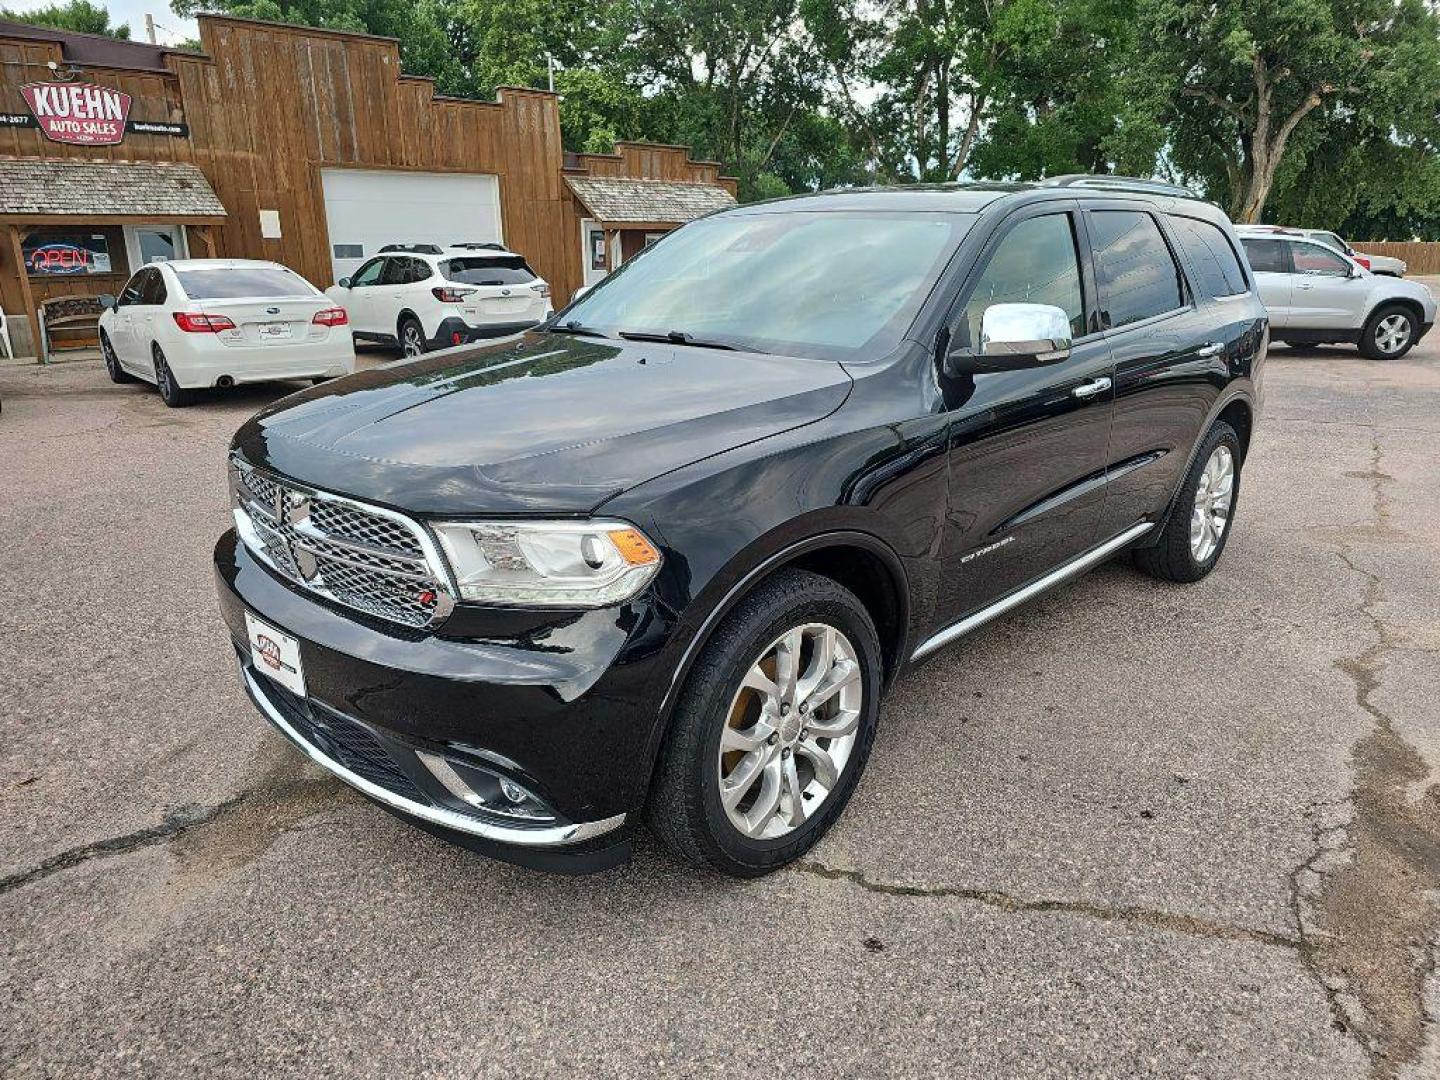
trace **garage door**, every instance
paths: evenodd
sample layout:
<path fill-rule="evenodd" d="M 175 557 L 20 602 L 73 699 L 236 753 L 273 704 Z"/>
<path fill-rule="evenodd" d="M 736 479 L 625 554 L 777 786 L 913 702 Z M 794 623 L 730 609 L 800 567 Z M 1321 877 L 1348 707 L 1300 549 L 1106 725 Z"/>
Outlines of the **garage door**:
<path fill-rule="evenodd" d="M 387 243 L 432 243 L 442 246 L 464 242 L 502 242 L 497 176 L 485 174 L 444 174 L 381 170 L 322 169 L 322 181 L 335 281 L 350 274 Z"/>

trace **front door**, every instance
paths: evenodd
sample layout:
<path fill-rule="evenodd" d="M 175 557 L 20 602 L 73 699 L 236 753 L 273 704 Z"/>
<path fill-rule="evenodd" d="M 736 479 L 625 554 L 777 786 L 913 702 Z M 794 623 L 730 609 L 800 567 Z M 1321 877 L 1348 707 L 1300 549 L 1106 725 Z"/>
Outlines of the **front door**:
<path fill-rule="evenodd" d="M 1099 529 L 1113 405 L 1111 349 L 1093 321 L 1093 283 L 1082 269 L 1075 208 L 1036 207 L 1006 221 L 982 254 L 980 275 L 965 291 L 950 335 L 955 343 L 971 347 L 978 342 L 981 316 L 989 305 L 1006 302 L 1044 303 L 1060 307 L 1070 318 L 1074 340 L 1068 360 L 1042 367 L 949 380 L 944 395 L 952 403 L 948 442 L 950 468 L 948 511 L 936 621 L 943 626 L 1022 586 L 1101 541 Z"/>
<path fill-rule="evenodd" d="M 1358 329 L 1369 284 L 1359 277 L 1352 277 L 1352 265 L 1346 258 L 1318 243 L 1287 241 L 1293 271 L 1291 309 L 1292 324 L 1298 327 L 1320 329 Z"/>
<path fill-rule="evenodd" d="M 1242 244 L 1254 275 L 1260 297 L 1270 316 L 1271 326 L 1277 328 L 1291 325 L 1292 280 L 1287 245 L 1277 238 L 1242 237 Z"/>
<path fill-rule="evenodd" d="M 375 326 L 376 295 L 381 288 L 381 277 L 389 260 L 384 257 L 376 257 L 363 264 L 349 281 L 344 300 L 344 306 L 350 321 L 352 333 L 373 334 L 378 332 Z M 383 332 L 394 334 L 394 328 L 390 327 Z"/>

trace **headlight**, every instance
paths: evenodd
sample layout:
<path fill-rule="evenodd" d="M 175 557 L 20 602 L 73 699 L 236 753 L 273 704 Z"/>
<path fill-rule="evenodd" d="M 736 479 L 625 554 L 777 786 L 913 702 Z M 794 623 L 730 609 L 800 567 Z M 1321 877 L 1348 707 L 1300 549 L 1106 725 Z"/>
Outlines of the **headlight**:
<path fill-rule="evenodd" d="M 550 522 L 456 522 L 433 526 L 454 572 L 462 600 L 530 607 L 599 607 L 622 602 L 638 594 L 655 576 L 662 560 L 657 549 L 637 528 L 620 521 L 558 521 Z"/>

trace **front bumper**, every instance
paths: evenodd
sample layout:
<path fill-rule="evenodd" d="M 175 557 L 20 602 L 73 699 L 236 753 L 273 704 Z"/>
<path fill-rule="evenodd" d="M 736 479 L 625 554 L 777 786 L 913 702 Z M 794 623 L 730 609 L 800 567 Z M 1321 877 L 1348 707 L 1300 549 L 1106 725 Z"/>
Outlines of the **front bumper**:
<path fill-rule="evenodd" d="M 651 765 L 647 751 L 658 711 L 633 680 L 645 664 L 615 664 L 633 636 L 613 624 L 614 613 L 588 612 L 557 632 L 514 634 L 515 645 L 476 636 L 449 638 L 366 622 L 296 590 L 253 559 L 231 530 L 216 545 L 215 562 L 221 609 L 234 643 L 247 692 L 268 720 L 317 764 L 390 811 L 449 840 L 499 858 L 546 870 L 584 872 L 607 868 L 627 858 L 637 810 L 643 803 Z M 507 777 L 535 793 L 556 813 L 554 822 L 516 824 L 476 810 L 458 798 L 424 762 L 424 755 L 475 765 Z M 299 640 L 308 696 L 300 699 L 262 674 L 250 655 L 246 611 Z"/>

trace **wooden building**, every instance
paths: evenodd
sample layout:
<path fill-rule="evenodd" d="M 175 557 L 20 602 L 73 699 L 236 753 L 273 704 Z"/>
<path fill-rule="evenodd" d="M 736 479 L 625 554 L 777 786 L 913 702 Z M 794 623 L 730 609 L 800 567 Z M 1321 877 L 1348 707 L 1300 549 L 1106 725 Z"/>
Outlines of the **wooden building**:
<path fill-rule="evenodd" d="M 403 74 L 394 39 L 201 14 L 202 54 L 0 21 L 0 306 L 15 325 L 50 297 L 117 292 L 139 263 L 186 255 L 271 259 L 286 264 L 323 289 L 387 242 L 442 243 L 497 241 L 524 255 L 563 303 L 579 285 L 592 282 L 659 233 L 734 200 L 735 184 L 714 162 L 692 161 L 687 148 L 622 142 L 613 155 L 573 155 L 562 150 L 557 96 L 542 90 L 502 88 L 493 102 L 439 97 L 430 79 Z"/>

